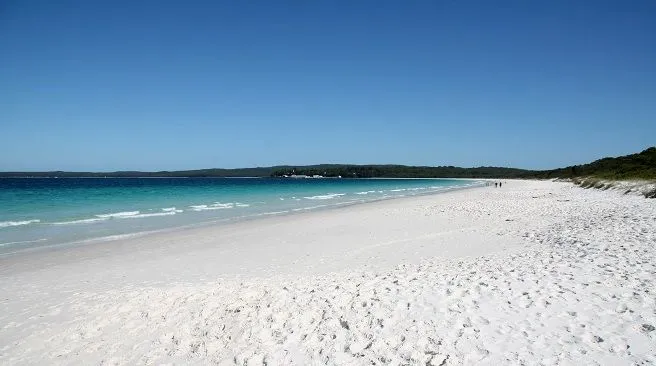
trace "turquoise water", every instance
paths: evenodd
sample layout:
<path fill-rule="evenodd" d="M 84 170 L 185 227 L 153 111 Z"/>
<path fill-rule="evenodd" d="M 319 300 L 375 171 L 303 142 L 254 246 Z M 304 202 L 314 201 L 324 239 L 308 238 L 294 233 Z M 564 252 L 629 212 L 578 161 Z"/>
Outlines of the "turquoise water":
<path fill-rule="evenodd" d="M 384 199 L 436 192 L 482 184 L 476 181 L 440 179 L 306 179 L 206 178 L 9 178 L 0 180 L 0 254 L 38 247 L 113 239 L 141 233 L 202 223 L 231 221 L 269 215 L 280 215 Z"/>

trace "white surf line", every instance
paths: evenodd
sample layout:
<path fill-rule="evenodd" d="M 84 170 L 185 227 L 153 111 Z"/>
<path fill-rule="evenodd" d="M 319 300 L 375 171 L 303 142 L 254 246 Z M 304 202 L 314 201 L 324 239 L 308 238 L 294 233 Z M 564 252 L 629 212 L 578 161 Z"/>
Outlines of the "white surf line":
<path fill-rule="evenodd" d="M 4 243 L 0 243 L 0 247 L 12 245 L 17 244 L 23 244 L 40 242 L 48 240 L 46 238 L 42 238 L 42 239 L 33 240 L 21 241 L 8 242 Z"/>

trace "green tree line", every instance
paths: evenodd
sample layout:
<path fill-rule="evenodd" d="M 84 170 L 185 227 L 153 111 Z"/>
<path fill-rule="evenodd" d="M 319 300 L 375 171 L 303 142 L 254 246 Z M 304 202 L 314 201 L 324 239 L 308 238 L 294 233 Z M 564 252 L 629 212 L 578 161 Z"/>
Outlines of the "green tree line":
<path fill-rule="evenodd" d="M 232 177 L 278 177 L 293 175 L 320 175 L 326 177 L 359 178 L 372 178 L 376 177 L 387 178 L 535 178 L 539 179 L 560 178 L 593 177 L 604 179 L 656 179 L 656 147 L 651 147 L 639 153 L 617 157 L 608 157 L 586 164 L 557 169 L 540 171 L 500 167 L 486 167 L 464 168 L 452 166 L 437 166 L 371 165 L 328 164 L 305 166 L 282 166 L 229 169 L 210 169 L 148 172 L 134 171 L 100 172 L 67 172 L 61 171 L 39 172 L 0 172 L 0 177 L 120 177 Z"/>
<path fill-rule="evenodd" d="M 524 177 L 531 178 L 562 178 L 593 177 L 601 179 L 618 180 L 635 179 L 656 180 L 656 147 L 650 147 L 642 152 L 618 157 L 607 157 L 587 164 L 571 166 L 565 168 L 527 173 Z"/>

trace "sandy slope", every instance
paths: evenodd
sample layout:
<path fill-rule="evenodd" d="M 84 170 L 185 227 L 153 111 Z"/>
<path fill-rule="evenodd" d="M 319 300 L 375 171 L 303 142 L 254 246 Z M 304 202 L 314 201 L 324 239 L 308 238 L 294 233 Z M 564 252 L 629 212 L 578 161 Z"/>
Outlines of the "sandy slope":
<path fill-rule="evenodd" d="M 197 228 L 122 241 L 0 259 L 0 364 L 178 363 L 183 364 L 429 364 L 656 364 L 656 201 L 607 191 L 585 190 L 566 183 L 540 182 L 508 182 L 502 189 L 481 188 L 439 195 L 396 200 L 286 217 L 278 217 L 218 227 Z"/>

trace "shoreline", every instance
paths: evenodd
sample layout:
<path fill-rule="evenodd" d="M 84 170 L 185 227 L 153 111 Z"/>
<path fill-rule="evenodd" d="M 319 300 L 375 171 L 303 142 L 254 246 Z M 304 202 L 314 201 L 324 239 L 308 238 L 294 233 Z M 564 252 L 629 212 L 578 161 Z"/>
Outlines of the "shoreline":
<path fill-rule="evenodd" d="M 644 198 L 607 191 L 585 190 L 568 183 L 545 181 L 511 181 L 502 188 L 480 187 L 417 197 L 407 197 L 297 215 L 270 217 L 252 221 L 89 246 L 71 250 L 0 261 L 0 286 L 5 294 L 0 301 L 0 363 L 134 363 L 303 364 L 321 363 L 336 364 L 521 364 L 548 363 L 619 364 L 656 362 L 656 305 L 651 291 L 656 285 L 656 207 Z"/>
<path fill-rule="evenodd" d="M 338 216 L 342 212 L 356 211 L 360 208 L 366 211 L 367 207 L 384 207 L 387 202 L 394 202 L 400 206 L 411 205 L 420 201 L 424 198 L 433 198 L 445 195 L 456 195 L 464 191 L 491 188 L 486 186 L 453 187 L 444 191 L 420 193 L 411 196 L 380 198 L 369 201 L 335 205 L 291 212 L 271 214 L 258 214 L 250 216 L 202 222 L 164 229 L 123 235 L 116 235 L 119 239 L 109 240 L 102 238 L 94 238 L 79 242 L 65 243 L 22 250 L 0 255 L 0 277 L 3 273 L 3 268 L 8 268 L 14 262 L 25 261 L 32 264 L 36 269 L 42 261 L 51 262 L 45 258 L 57 257 L 79 259 L 87 259 L 102 255 L 112 254 L 115 245 L 118 255 L 128 255 L 128 248 L 151 251 L 155 251 L 161 242 L 175 242 L 169 249 L 186 250 L 190 247 L 174 248 L 176 244 L 180 243 L 190 237 L 199 236 L 207 238 L 219 233 L 225 233 L 233 230 L 248 231 L 261 225 L 274 226 L 281 224 L 293 224 L 293 220 L 312 219 L 319 222 L 325 213 Z"/>
<path fill-rule="evenodd" d="M 69 247 L 73 248 L 88 245 L 95 245 L 107 242 L 113 242 L 117 240 L 137 238 L 150 235 L 158 234 L 173 233 L 179 230 L 183 230 L 221 225 L 229 225 L 237 223 L 263 219 L 264 218 L 302 214 L 313 212 L 345 208 L 357 205 L 374 203 L 384 201 L 441 194 L 455 191 L 484 187 L 486 186 L 476 184 L 486 180 L 482 179 L 472 179 L 444 178 L 448 180 L 464 180 L 473 181 L 471 186 L 448 187 L 444 190 L 415 193 L 408 195 L 393 196 L 376 198 L 368 200 L 359 200 L 351 202 L 344 202 L 301 208 L 279 211 L 259 213 L 254 214 L 203 221 L 165 228 L 160 229 L 110 235 L 102 237 L 94 237 L 70 242 L 49 244 L 33 247 L 20 248 L 15 251 L 0 253 L 0 263 L 3 258 L 43 251 L 64 249 Z M 388 178 L 405 180 L 410 179 L 421 179 L 438 180 L 442 178 Z M 38 224 L 45 225 L 53 225 L 53 223 L 46 222 Z M 43 241 L 41 239 L 33 241 L 26 241 L 26 243 Z M 372 179 L 370 178 L 348 178 L 351 179 Z M 376 179 L 388 179 L 386 178 L 373 178 Z"/>

